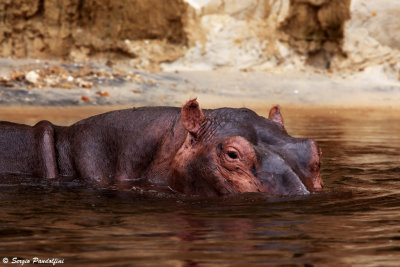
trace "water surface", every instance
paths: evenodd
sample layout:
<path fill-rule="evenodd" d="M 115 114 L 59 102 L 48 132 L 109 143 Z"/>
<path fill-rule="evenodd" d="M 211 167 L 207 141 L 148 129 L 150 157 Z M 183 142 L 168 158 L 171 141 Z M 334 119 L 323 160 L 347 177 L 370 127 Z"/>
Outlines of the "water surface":
<path fill-rule="evenodd" d="M 129 192 L 120 192 L 108 189 L 94 189 L 80 183 L 72 182 L 50 183 L 39 179 L 17 176 L 3 177 L 0 186 L 0 257 L 30 259 L 34 257 L 64 259 L 64 265 L 117 266 L 200 266 L 229 265 L 313 266 L 398 266 L 400 259 L 400 114 L 394 110 L 310 109 L 283 110 L 287 130 L 293 136 L 315 138 L 323 152 L 323 162 L 322 175 L 327 189 L 322 193 L 304 197 L 273 199 L 257 194 L 248 194 L 229 198 L 211 199 L 189 199 L 143 194 L 137 191 Z M 74 119 L 84 117 L 85 113 L 79 112 L 64 114 L 44 111 L 40 114 L 60 124 L 68 124 Z M 14 115 L 13 120 L 32 124 L 38 116 L 34 111 L 22 116 Z M 3 112 L 0 119 L 6 119 Z"/>

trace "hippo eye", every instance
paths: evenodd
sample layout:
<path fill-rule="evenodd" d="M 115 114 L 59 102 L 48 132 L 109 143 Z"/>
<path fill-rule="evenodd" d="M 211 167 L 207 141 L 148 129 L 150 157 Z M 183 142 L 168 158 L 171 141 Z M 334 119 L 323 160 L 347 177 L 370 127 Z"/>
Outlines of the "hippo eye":
<path fill-rule="evenodd" d="M 233 159 L 237 159 L 238 157 L 237 153 L 233 152 L 229 152 L 227 153 L 230 158 Z"/>

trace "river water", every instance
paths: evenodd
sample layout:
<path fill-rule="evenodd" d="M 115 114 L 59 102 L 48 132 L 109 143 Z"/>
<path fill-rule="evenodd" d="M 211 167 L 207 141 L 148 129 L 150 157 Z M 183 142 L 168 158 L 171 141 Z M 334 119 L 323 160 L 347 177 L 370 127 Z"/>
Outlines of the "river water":
<path fill-rule="evenodd" d="M 272 199 L 258 193 L 218 199 L 185 199 L 170 197 L 151 196 L 134 192 L 123 192 L 94 189 L 79 183 L 71 182 L 48 183 L 40 180 L 17 176 L 3 177 L 0 187 L 0 257 L 13 261 L 31 260 L 35 257 L 42 259 L 63 259 L 63 266 L 81 265 L 100 266 L 204 266 L 226 265 L 317 266 L 398 266 L 400 259 L 400 112 L 393 110 L 345 109 L 284 109 L 286 128 L 291 135 L 298 137 L 310 137 L 316 140 L 323 151 L 322 176 L 326 185 L 324 192 L 303 197 Z M 48 112 L 41 110 L 40 114 L 62 124 L 86 115 L 81 112 Z M 3 111 L 0 119 L 10 118 L 20 122 L 32 123 L 39 115 L 31 110 L 29 115 Z"/>

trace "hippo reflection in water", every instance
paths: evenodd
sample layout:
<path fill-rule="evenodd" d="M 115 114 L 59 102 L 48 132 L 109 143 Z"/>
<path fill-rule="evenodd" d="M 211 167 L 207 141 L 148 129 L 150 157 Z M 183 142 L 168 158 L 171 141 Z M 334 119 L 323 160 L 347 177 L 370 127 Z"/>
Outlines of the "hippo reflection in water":
<path fill-rule="evenodd" d="M 114 111 L 84 119 L 68 127 L 56 126 L 47 121 L 41 121 L 32 127 L 26 125 L 0 121 L 0 174 L 24 174 L 46 178 L 60 178 L 65 177 L 86 179 L 101 187 L 139 179 L 149 185 L 164 185 L 186 195 L 219 196 L 249 192 L 264 192 L 269 195 L 281 196 L 286 195 L 302 195 L 321 189 L 323 184 L 320 175 L 320 161 L 321 153 L 316 143 L 311 139 L 294 138 L 288 135 L 284 127 L 283 120 L 278 107 L 272 108 L 267 119 L 246 108 L 226 108 L 202 110 L 195 98 L 187 102 L 182 109 L 171 107 L 145 107 Z"/>

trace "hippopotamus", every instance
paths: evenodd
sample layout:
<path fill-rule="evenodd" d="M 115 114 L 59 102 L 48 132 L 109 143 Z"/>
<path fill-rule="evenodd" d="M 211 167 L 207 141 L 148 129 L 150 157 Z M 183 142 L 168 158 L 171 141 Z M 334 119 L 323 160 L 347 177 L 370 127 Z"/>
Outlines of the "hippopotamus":
<path fill-rule="evenodd" d="M 33 126 L 8 122 L 0 122 L 0 174 L 20 174 L 47 179 L 79 178 L 88 181 L 96 186 L 118 185 L 128 181 L 141 181 L 141 184 L 162 185 L 187 196 L 222 196 L 252 192 L 260 192 L 268 195 L 279 196 L 305 195 L 322 189 L 323 185 L 320 175 L 321 150 L 313 139 L 291 137 L 286 131 L 279 106 L 272 107 L 267 119 L 246 108 L 233 108 L 201 109 L 196 99 L 191 99 L 182 108 L 174 107 L 144 107 L 113 111 L 84 119 L 70 126 L 57 126 L 48 121 L 41 121 Z"/>

